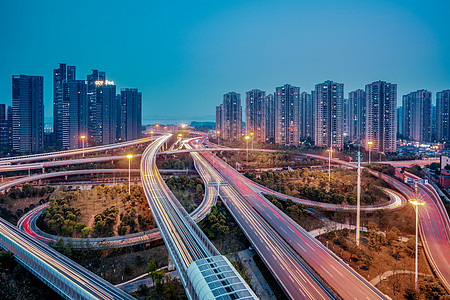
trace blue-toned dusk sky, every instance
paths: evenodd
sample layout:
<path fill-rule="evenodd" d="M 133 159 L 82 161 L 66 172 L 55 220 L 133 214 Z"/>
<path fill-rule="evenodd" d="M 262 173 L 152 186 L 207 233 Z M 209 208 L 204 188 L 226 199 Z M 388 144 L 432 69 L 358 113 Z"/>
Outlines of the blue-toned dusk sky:
<path fill-rule="evenodd" d="M 143 122 L 171 120 L 215 120 L 215 108 L 222 100 L 222 94 L 231 91 L 240 92 L 245 105 L 245 92 L 255 87 L 272 93 L 275 87 L 288 83 L 299 86 L 302 91 L 310 92 L 315 84 L 328 80 L 344 83 L 345 93 L 377 80 L 383 80 L 398 84 L 398 104 L 403 94 L 419 89 L 427 89 L 433 92 L 433 103 L 437 91 L 450 88 L 450 1 L 365 1 L 361 0 L 349 1 L 218 1 L 0 1 L 0 103 L 11 103 L 11 74 L 44 75 L 45 114 L 47 121 L 52 117 L 52 70 L 61 62 L 77 66 L 77 79 L 85 79 L 88 72 L 94 68 L 106 71 L 107 78 L 116 82 L 118 89 L 128 87 L 141 89 L 143 96 Z"/>

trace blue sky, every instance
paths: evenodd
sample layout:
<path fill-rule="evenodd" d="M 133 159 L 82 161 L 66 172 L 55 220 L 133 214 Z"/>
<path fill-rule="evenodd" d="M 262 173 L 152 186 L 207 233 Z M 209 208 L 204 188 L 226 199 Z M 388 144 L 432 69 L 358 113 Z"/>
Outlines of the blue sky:
<path fill-rule="evenodd" d="M 215 106 L 221 102 L 223 94 L 230 91 L 240 92 L 244 104 L 246 91 L 257 88 L 273 93 L 275 87 L 288 83 L 300 86 L 301 91 L 311 91 L 315 84 L 330 79 L 344 84 L 345 94 L 375 80 L 384 80 L 398 84 L 398 99 L 400 104 L 401 95 L 419 89 L 427 89 L 433 92 L 433 102 L 437 91 L 450 88 L 450 1 L 231 1 L 1 1 L 0 6 L 0 103 L 11 103 L 11 74 L 41 75 L 45 77 L 45 114 L 48 119 L 52 114 L 52 71 L 60 61 L 77 66 L 77 79 L 84 79 L 89 71 L 94 68 L 106 71 L 108 79 L 115 81 L 119 88 L 132 87 L 140 89 L 143 94 L 143 120 L 214 120 Z"/>

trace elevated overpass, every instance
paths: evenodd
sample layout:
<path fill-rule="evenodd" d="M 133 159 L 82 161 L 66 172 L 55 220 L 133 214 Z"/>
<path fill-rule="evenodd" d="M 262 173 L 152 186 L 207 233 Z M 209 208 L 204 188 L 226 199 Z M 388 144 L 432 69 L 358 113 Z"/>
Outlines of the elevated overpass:
<path fill-rule="evenodd" d="M 189 299 L 258 299 L 254 293 L 224 256 L 220 254 L 187 213 L 166 185 L 158 171 L 155 158 L 160 147 L 169 139 L 171 135 L 166 135 L 159 138 L 144 151 L 141 163 L 141 181 L 155 220 L 165 243 L 170 256 L 177 269 Z"/>

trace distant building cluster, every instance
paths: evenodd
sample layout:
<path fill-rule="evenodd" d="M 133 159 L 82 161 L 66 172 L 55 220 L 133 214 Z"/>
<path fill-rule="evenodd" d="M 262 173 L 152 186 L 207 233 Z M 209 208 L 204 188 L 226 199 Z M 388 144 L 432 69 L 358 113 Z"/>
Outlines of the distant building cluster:
<path fill-rule="evenodd" d="M 228 140 L 242 139 L 243 135 L 250 135 L 255 141 L 297 146 L 305 140 L 309 140 L 317 146 L 342 149 L 345 141 L 356 142 L 374 151 L 387 152 L 395 152 L 397 135 L 397 85 L 381 81 L 371 83 L 366 85 L 365 90 L 359 89 L 348 94 L 348 98 L 344 98 L 344 84 L 332 81 L 327 81 L 315 85 L 315 89 L 311 93 L 301 92 L 300 87 L 293 86 L 288 84 L 275 88 L 275 92 L 268 94 L 264 91 L 256 89 L 246 92 L 245 123 L 245 130 L 242 121 L 242 110 L 240 94 L 233 92 L 225 94 L 223 98 L 223 103 L 216 107 L 216 130 L 221 139 Z M 430 120 L 425 117 L 423 121 Z"/>
<path fill-rule="evenodd" d="M 43 151 L 45 139 L 45 146 L 51 146 L 56 149 L 71 149 L 80 148 L 83 143 L 87 146 L 112 143 L 136 139 L 141 136 L 142 126 L 142 94 L 137 89 L 125 88 L 118 93 L 114 82 L 107 80 L 105 71 L 92 70 L 92 74 L 88 74 L 86 80 L 76 79 L 76 67 L 60 63 L 58 68 L 53 70 L 53 132 L 50 138 L 44 139 L 44 109 L 43 76 L 12 75 L 12 107 L 0 103 L 0 147 L 6 149 L 10 148 L 21 153 L 37 153 Z"/>

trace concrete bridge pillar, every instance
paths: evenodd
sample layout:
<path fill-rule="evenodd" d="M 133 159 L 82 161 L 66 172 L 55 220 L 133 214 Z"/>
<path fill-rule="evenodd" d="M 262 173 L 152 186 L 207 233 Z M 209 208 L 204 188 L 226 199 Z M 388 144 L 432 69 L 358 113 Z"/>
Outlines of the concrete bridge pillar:
<path fill-rule="evenodd" d="M 175 266 L 169 253 L 168 256 L 168 271 L 172 271 L 175 270 Z"/>

